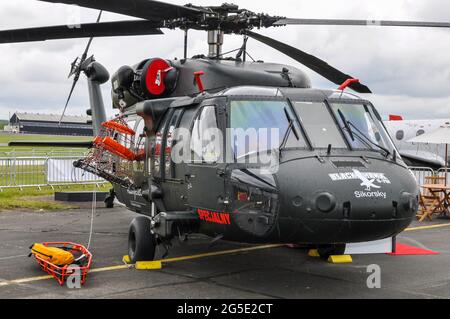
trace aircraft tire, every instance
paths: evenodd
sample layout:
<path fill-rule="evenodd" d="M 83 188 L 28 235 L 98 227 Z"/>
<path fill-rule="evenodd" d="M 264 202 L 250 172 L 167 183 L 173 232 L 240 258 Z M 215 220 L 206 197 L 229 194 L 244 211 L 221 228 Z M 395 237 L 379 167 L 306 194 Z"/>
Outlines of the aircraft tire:
<path fill-rule="evenodd" d="M 115 208 L 114 207 L 114 199 L 110 200 L 112 199 L 107 199 L 105 202 L 105 207 L 109 209 Z"/>
<path fill-rule="evenodd" d="M 135 218 L 132 222 L 129 229 L 128 246 L 128 254 L 132 263 L 136 263 L 138 261 L 153 261 L 155 256 L 156 242 L 155 235 L 151 233 L 151 223 L 149 218 L 142 216 Z"/>
<path fill-rule="evenodd" d="M 109 191 L 109 195 L 105 198 L 105 207 L 109 209 L 115 208 L 114 207 L 115 194 L 114 189 L 112 189 Z"/>
<path fill-rule="evenodd" d="M 345 254 L 346 244 L 330 244 L 328 245 L 319 245 L 318 250 L 319 254 L 322 259 L 328 259 L 330 256 L 335 255 L 341 255 Z"/>

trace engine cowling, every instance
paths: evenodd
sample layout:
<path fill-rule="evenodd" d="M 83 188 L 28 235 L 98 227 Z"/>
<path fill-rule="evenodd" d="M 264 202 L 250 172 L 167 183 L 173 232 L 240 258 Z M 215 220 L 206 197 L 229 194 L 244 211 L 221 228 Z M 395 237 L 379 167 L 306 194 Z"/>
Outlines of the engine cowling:
<path fill-rule="evenodd" d="M 171 61 L 159 58 L 154 58 L 143 61 L 134 67 L 125 66 L 121 67 L 112 77 L 112 94 L 113 104 L 115 108 L 127 108 L 141 101 L 166 97 L 170 95 L 176 87 L 178 79 L 178 71 L 173 65 Z"/>

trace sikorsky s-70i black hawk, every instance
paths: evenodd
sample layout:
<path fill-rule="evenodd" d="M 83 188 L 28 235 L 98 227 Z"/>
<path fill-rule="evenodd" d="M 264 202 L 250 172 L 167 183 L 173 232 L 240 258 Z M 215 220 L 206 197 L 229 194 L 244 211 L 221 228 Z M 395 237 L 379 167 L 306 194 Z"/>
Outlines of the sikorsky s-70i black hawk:
<path fill-rule="evenodd" d="M 0 43 L 6 43 L 87 37 L 91 37 L 88 47 L 81 58 L 73 62 L 71 72 L 75 77 L 74 85 L 83 72 L 88 78 L 92 118 L 96 136 L 89 156 L 76 162 L 76 166 L 102 177 L 115 184 L 110 200 L 115 196 L 130 209 L 142 215 L 132 222 L 129 234 L 129 255 L 133 261 L 154 259 L 156 245 L 168 247 L 173 239 L 195 233 L 205 234 L 213 238 L 250 243 L 296 243 L 319 247 L 322 256 L 342 253 L 346 243 L 363 242 L 388 238 L 402 232 L 411 222 L 417 213 L 419 191 L 416 181 L 401 158 L 372 103 L 343 91 L 348 87 L 359 93 L 370 93 L 369 88 L 323 61 L 298 49 L 254 32 L 255 29 L 293 25 L 368 25 L 414 27 L 450 27 L 449 23 L 422 22 L 294 19 L 255 13 L 230 4 L 215 7 L 181 6 L 146 0 L 56 0 L 47 2 L 60 2 L 137 17 L 145 20 L 83 24 L 78 29 L 61 26 L 5 31 L 0 31 Z M 122 66 L 112 77 L 112 104 L 119 114 L 114 120 L 107 121 L 99 87 L 110 79 L 107 70 L 87 54 L 92 37 L 141 35 L 157 35 L 168 29 L 182 29 L 185 33 L 185 55 L 183 59 L 149 58 L 133 66 Z M 306 73 L 292 66 L 254 61 L 247 51 L 247 42 L 250 37 L 286 54 L 339 86 L 336 91 L 313 89 Z M 188 33 L 190 29 L 208 31 L 209 54 L 187 58 Z M 224 34 L 243 35 L 243 44 L 232 58 L 222 52 Z"/>

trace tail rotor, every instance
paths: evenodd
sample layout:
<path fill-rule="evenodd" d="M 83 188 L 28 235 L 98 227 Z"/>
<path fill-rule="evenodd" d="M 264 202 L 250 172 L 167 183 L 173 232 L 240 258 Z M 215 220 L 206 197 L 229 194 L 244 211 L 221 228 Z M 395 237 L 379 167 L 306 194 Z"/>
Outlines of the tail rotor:
<path fill-rule="evenodd" d="M 59 125 L 60 127 L 66 112 L 74 91 L 81 75 L 81 72 L 85 70 L 85 67 L 89 65 L 90 63 L 94 61 L 93 56 L 87 58 L 90 47 L 94 38 L 95 37 L 91 37 L 88 42 L 86 47 L 80 59 L 78 56 L 71 64 L 71 67 L 68 78 L 71 78 L 73 75 L 73 81 L 72 86 L 63 111 L 59 121 Z M 100 11 L 97 19 L 95 23 L 100 23 L 103 11 Z"/>

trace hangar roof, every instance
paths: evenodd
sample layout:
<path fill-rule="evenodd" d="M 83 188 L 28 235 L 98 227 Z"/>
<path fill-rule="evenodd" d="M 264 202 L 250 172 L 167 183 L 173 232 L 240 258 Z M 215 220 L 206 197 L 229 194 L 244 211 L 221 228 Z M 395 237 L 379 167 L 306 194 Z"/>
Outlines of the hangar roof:
<path fill-rule="evenodd" d="M 29 113 L 21 113 L 17 112 L 12 116 L 16 115 L 19 120 L 26 121 L 49 122 L 57 122 L 59 123 L 61 116 L 62 115 L 51 114 Z M 90 117 L 84 116 L 80 116 L 66 115 L 63 119 L 62 123 L 72 123 L 87 124 L 87 122 L 91 120 Z"/>

